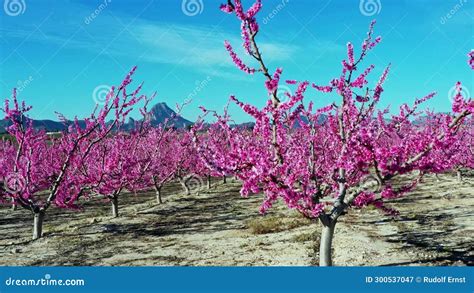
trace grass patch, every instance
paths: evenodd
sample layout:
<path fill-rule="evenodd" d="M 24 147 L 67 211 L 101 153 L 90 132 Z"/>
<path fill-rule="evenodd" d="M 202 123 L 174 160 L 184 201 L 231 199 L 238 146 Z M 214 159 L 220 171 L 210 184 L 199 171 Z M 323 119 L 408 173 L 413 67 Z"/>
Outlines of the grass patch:
<path fill-rule="evenodd" d="M 252 234 L 264 234 L 275 233 L 290 230 L 299 227 L 311 224 L 311 221 L 299 215 L 291 217 L 279 216 L 275 216 L 266 216 L 253 219 L 247 222 L 247 227 Z"/>
<path fill-rule="evenodd" d="M 303 243 L 306 242 L 312 242 L 318 240 L 319 242 L 320 234 L 319 236 L 319 231 L 314 231 L 310 232 L 307 232 L 296 235 L 291 239 L 295 242 Z"/>

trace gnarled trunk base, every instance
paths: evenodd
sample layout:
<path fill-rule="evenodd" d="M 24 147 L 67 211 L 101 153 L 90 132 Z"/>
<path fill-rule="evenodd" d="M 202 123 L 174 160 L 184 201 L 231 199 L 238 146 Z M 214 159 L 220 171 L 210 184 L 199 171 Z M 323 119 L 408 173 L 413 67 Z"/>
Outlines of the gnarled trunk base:
<path fill-rule="evenodd" d="M 38 211 L 40 212 L 35 212 L 34 216 L 33 235 L 32 239 L 35 240 L 36 240 L 42 237 L 42 230 L 45 213 L 45 211 L 43 210 Z"/>
<path fill-rule="evenodd" d="M 118 196 L 113 196 L 111 201 L 112 205 L 112 216 L 115 218 L 119 216 L 119 211 L 118 200 Z"/>
<path fill-rule="evenodd" d="M 162 204 L 163 203 L 161 193 L 161 187 L 157 187 L 156 190 L 156 197 L 158 204 Z"/>
<path fill-rule="evenodd" d="M 332 244 L 335 228 L 335 226 L 337 222 L 336 220 L 330 220 L 328 224 L 323 226 L 321 234 L 320 244 L 319 251 L 320 255 L 319 256 L 319 266 L 331 266 L 333 265 L 332 258 Z"/>

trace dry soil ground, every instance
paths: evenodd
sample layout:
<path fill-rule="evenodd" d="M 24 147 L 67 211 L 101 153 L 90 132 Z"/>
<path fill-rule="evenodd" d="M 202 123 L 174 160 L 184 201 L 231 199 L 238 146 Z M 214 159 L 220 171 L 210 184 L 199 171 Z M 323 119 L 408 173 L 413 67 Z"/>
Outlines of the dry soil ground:
<path fill-rule="evenodd" d="M 255 196 L 246 199 L 239 196 L 239 183 L 232 180 L 226 184 L 215 181 L 212 190 L 204 190 L 187 197 L 177 184 L 171 184 L 164 189 L 164 204 L 156 205 L 153 193 L 137 195 L 123 195 L 120 200 L 120 218 L 110 218 L 110 204 L 96 200 L 84 203 L 84 210 L 79 212 L 50 209 L 45 219 L 44 238 L 36 241 L 30 241 L 32 215 L 26 210 L 11 211 L 7 206 L 0 209 L 0 265 L 49 265 L 140 266 L 144 265 L 161 266 L 244 266 L 293 265 L 304 266 L 316 264 L 319 224 L 310 222 L 280 205 L 264 218 L 257 213 L 261 197 Z M 396 220 L 383 215 L 376 209 L 352 210 L 340 220 L 336 228 L 334 259 L 336 265 L 344 266 L 375 265 L 474 265 L 474 181 L 473 177 L 460 184 L 451 174 L 441 175 L 439 183 L 434 177 L 427 177 L 424 183 L 407 197 L 392 201 L 393 206 L 398 208 L 402 215 Z"/>

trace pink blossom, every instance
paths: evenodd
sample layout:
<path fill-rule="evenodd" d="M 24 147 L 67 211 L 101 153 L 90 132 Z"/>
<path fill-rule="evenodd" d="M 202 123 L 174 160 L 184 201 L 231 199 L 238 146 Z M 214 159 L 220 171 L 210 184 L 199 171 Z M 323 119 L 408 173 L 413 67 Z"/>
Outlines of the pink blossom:
<path fill-rule="evenodd" d="M 256 70 L 247 66 L 243 62 L 237 55 L 234 51 L 230 43 L 226 41 L 225 42 L 225 46 L 235 65 L 241 70 L 249 74 L 251 74 L 255 73 Z"/>
<path fill-rule="evenodd" d="M 234 11 L 234 7 L 229 1 L 229 4 L 221 4 L 220 6 L 220 10 L 226 13 L 230 14 Z"/>
<path fill-rule="evenodd" d="M 468 54 L 469 59 L 468 60 L 468 64 L 470 65 L 471 69 L 474 69 L 474 50 L 470 50 L 472 51 Z"/>

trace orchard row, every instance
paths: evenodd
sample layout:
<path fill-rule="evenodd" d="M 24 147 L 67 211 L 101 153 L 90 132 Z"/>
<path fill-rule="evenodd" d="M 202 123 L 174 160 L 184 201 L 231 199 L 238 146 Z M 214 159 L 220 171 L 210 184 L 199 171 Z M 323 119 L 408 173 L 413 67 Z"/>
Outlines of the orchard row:
<path fill-rule="evenodd" d="M 347 55 L 341 65 L 341 74 L 322 85 L 303 80 L 282 79 L 283 68 L 272 70 L 266 64 L 256 39 L 260 29 L 256 18 L 263 4 L 258 0 L 246 11 L 240 0 L 229 1 L 220 8 L 226 13 L 235 15 L 240 24 L 243 48 L 253 61 L 245 63 L 227 40 L 224 45 L 236 67 L 250 75 L 262 74 L 268 94 L 266 105 L 262 109 L 243 103 L 235 95 L 229 98 L 252 117 L 255 123 L 252 129 L 235 128 L 227 112 L 221 113 L 202 107 L 202 117 L 189 129 L 174 129 L 171 119 L 159 127 L 149 126 L 147 106 L 151 99 L 140 94 L 141 86 L 129 91 L 135 67 L 120 85 L 111 89 L 104 104 L 85 119 L 85 126 L 77 120 L 58 136 L 52 137 L 41 131 L 35 130 L 27 116 L 30 107 L 17 101 L 16 93 L 5 103 L 4 112 L 11 125 L 7 130 L 13 139 L 0 145 L 2 167 L 0 178 L 5 178 L 0 196 L 5 203 L 23 207 L 34 214 L 34 238 L 41 237 L 41 227 L 45 212 L 53 204 L 60 208 L 79 209 L 79 200 L 86 197 L 99 196 L 109 198 L 118 214 L 118 197 L 125 191 L 138 193 L 154 188 L 161 203 L 161 188 L 171 180 L 180 180 L 184 187 L 191 177 L 233 176 L 242 181 L 242 196 L 263 192 L 264 198 L 260 212 L 264 213 L 279 199 L 289 207 L 322 224 L 319 265 L 332 265 L 331 249 L 336 221 L 351 207 L 360 208 L 371 205 L 393 215 L 398 213 L 384 202 L 406 195 L 421 182 L 426 174 L 474 168 L 474 122 L 472 117 L 474 102 L 469 96 L 464 98 L 461 83 L 457 84 L 451 113 L 437 113 L 420 109 L 424 102 L 435 97 L 434 92 L 415 100 L 412 105 L 405 104 L 395 111 L 378 107 L 390 69 L 389 64 L 374 84 L 368 81 L 375 65 L 362 66 L 364 59 L 382 40 L 374 35 L 375 21 L 371 23 L 357 55 L 353 43 L 347 43 Z M 142 121 L 130 132 L 121 131 L 121 126 L 133 107 L 141 107 Z M 338 101 L 318 109 L 304 97 L 309 95 L 321 99 L 338 97 Z M 403 174 L 417 174 L 408 185 L 395 187 L 394 179 Z M 282 83 L 295 88 L 293 94 L 287 93 L 283 100 L 279 89 Z M 474 52 L 469 54 L 469 66 L 473 68 Z"/>

